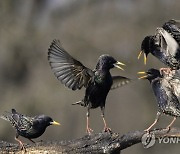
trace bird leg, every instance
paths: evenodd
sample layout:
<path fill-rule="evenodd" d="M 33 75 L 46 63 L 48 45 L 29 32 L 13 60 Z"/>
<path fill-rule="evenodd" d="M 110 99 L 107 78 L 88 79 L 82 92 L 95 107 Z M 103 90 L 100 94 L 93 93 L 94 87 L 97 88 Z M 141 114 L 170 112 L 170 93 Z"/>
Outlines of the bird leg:
<path fill-rule="evenodd" d="M 89 127 L 89 119 L 90 113 L 89 109 L 90 111 L 89 107 L 86 115 L 87 116 L 87 120 L 86 131 L 89 135 L 90 134 L 94 131 Z"/>
<path fill-rule="evenodd" d="M 166 74 L 168 74 L 172 71 L 171 68 L 161 68 L 159 69 L 161 74 L 163 74 L 163 72 Z"/>
<path fill-rule="evenodd" d="M 23 149 L 26 153 L 26 149 L 24 145 L 21 140 L 18 139 L 18 135 L 16 135 L 15 139 L 20 145 L 22 151 Z"/>
<path fill-rule="evenodd" d="M 102 114 L 101 115 L 103 120 L 104 126 L 104 132 L 111 132 L 111 130 L 108 126 L 107 128 L 107 124 L 104 117 L 104 113 L 105 107 L 103 106 L 102 108 L 101 106 L 101 110 Z"/>
<path fill-rule="evenodd" d="M 36 142 L 29 138 L 28 138 L 31 142 L 35 144 Z"/>
<path fill-rule="evenodd" d="M 177 117 L 174 117 L 172 121 L 166 128 L 168 130 L 170 130 L 171 127 L 175 121 Z"/>
<path fill-rule="evenodd" d="M 157 123 L 161 114 L 162 113 L 158 112 L 157 113 L 156 117 L 154 121 L 148 128 L 144 130 L 145 132 L 149 133 L 150 129 Z"/>

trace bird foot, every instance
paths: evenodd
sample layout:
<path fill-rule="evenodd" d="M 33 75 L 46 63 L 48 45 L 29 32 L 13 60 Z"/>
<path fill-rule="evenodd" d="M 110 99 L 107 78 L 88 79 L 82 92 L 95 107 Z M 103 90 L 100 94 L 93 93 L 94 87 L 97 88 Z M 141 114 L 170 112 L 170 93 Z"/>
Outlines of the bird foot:
<path fill-rule="evenodd" d="M 168 126 L 164 129 L 167 130 L 167 134 L 171 129 L 172 128 Z"/>
<path fill-rule="evenodd" d="M 23 143 L 23 142 L 16 137 L 15 136 L 15 140 L 19 143 L 20 147 L 20 149 L 24 151 L 26 153 L 27 152 L 25 147 Z"/>
<path fill-rule="evenodd" d="M 93 131 L 93 129 L 92 129 L 88 127 L 87 126 L 86 132 L 90 135 Z"/>
<path fill-rule="evenodd" d="M 112 132 L 111 128 L 107 127 L 104 127 L 104 132 Z"/>
<path fill-rule="evenodd" d="M 163 76 L 163 73 L 168 74 L 171 72 L 171 68 L 160 68 L 160 72 Z"/>
<path fill-rule="evenodd" d="M 23 152 L 24 151 L 25 154 L 27 151 L 24 145 L 22 144 L 20 144 L 20 148 Z"/>
<path fill-rule="evenodd" d="M 150 129 L 145 129 L 144 132 L 148 134 L 150 134 Z"/>

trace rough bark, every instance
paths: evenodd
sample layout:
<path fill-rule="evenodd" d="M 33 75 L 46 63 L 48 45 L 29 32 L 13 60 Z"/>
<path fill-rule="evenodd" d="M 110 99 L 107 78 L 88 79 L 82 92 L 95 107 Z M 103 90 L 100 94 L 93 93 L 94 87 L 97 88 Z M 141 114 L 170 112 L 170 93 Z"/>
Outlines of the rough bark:
<path fill-rule="evenodd" d="M 42 153 L 49 153 L 54 154 L 61 153 L 66 154 L 66 153 L 70 154 L 74 154 L 79 153 L 77 154 L 92 153 L 102 153 L 115 154 L 119 154 L 121 150 L 123 150 L 133 145 L 141 142 L 141 138 L 146 133 L 143 131 L 133 131 L 135 132 L 130 132 L 121 136 L 117 133 L 107 133 L 107 132 L 95 134 L 87 135 L 81 138 L 72 140 L 70 141 L 45 141 L 39 142 L 35 144 L 26 144 L 27 153 L 31 154 Z M 150 132 L 150 133 L 154 133 L 156 137 L 180 137 L 180 128 L 173 128 L 169 131 L 168 131 L 164 129 L 157 129 Z M 21 153 L 23 152 L 19 149 L 19 145 L 17 144 L 8 143 L 4 141 L 0 141 L 0 151 L 3 153 Z"/>

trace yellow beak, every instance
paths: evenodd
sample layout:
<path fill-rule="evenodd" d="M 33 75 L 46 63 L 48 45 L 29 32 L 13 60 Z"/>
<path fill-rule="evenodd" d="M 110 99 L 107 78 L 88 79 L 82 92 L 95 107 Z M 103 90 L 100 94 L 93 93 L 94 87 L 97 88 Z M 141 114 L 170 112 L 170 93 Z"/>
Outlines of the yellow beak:
<path fill-rule="evenodd" d="M 147 58 L 145 52 L 144 54 L 144 62 L 145 66 L 147 62 Z M 140 51 L 138 57 L 139 60 L 141 56 L 142 55 L 143 51 Z"/>
<path fill-rule="evenodd" d="M 59 125 L 61 124 L 55 121 L 54 121 L 49 124 L 54 125 Z"/>
<path fill-rule="evenodd" d="M 140 51 L 138 57 L 139 60 L 143 51 Z"/>
<path fill-rule="evenodd" d="M 123 68 L 118 65 L 122 65 L 125 66 L 125 64 L 121 62 L 117 61 L 114 65 L 114 67 L 119 68 L 117 69 L 125 70 Z"/>
<path fill-rule="evenodd" d="M 139 72 L 136 74 L 146 74 L 146 72 L 142 71 L 143 72 Z"/>
<path fill-rule="evenodd" d="M 145 66 L 147 62 L 147 58 L 145 52 L 144 54 L 144 62 Z"/>
<path fill-rule="evenodd" d="M 147 74 L 147 73 L 145 72 L 139 72 L 136 74 L 145 74 L 147 75 L 142 76 L 142 77 L 137 78 L 139 79 L 143 79 L 147 78 L 148 75 Z"/>

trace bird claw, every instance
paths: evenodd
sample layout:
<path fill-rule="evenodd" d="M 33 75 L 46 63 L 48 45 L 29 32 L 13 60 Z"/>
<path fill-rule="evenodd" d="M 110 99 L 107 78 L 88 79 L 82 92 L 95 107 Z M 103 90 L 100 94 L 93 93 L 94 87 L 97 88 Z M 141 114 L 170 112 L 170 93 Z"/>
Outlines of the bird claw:
<path fill-rule="evenodd" d="M 20 149 L 23 151 L 24 151 L 25 154 L 27 151 L 25 147 L 23 146 L 25 145 L 20 145 Z"/>
<path fill-rule="evenodd" d="M 93 132 L 93 129 L 92 129 L 88 127 L 86 131 L 89 135 Z"/>
<path fill-rule="evenodd" d="M 145 129 L 144 132 L 148 134 L 150 134 L 150 129 Z"/>
<path fill-rule="evenodd" d="M 168 126 L 164 129 L 167 130 L 167 134 L 171 129 L 172 128 Z"/>
<path fill-rule="evenodd" d="M 104 132 L 112 132 L 111 128 L 107 127 L 104 127 Z"/>
<path fill-rule="evenodd" d="M 171 72 L 171 68 L 160 68 L 160 72 L 162 76 L 164 74 L 162 73 L 169 74 Z"/>

